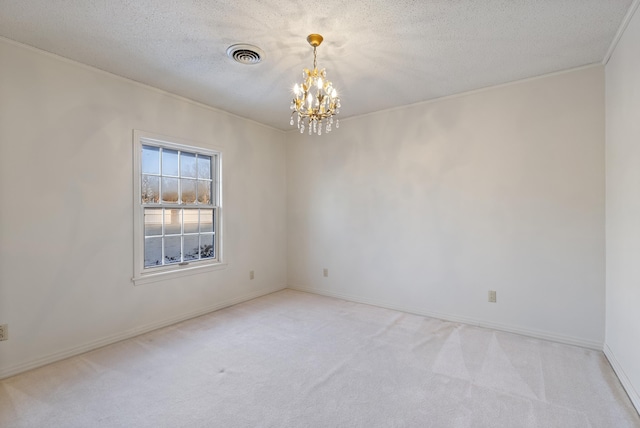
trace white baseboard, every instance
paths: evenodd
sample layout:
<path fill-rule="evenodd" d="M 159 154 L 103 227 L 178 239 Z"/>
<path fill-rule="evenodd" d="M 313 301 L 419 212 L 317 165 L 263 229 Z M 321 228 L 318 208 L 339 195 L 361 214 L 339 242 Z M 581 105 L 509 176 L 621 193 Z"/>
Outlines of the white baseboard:
<path fill-rule="evenodd" d="M 285 289 L 285 285 L 275 288 L 263 289 L 237 297 L 230 299 L 187 313 L 160 321 L 141 326 L 108 336 L 73 347 L 14 365 L 0 369 L 0 379 L 2 379 L 67 358 L 127 339 L 161 328 L 215 311 L 224 308 Z"/>
<path fill-rule="evenodd" d="M 636 390 L 612 351 L 605 342 L 603 349 L 604 353 L 630 399 L 636 410 L 640 415 L 640 395 Z"/>
<path fill-rule="evenodd" d="M 603 347 L 603 343 L 541 331 L 516 327 L 482 320 L 458 316 L 427 311 L 421 309 L 404 306 L 391 305 L 385 302 L 353 295 L 320 289 L 312 287 L 288 286 L 289 289 L 338 298 L 345 300 L 366 304 L 399 311 L 438 319 L 483 327 L 536 338 L 550 341 L 582 347 L 595 350 L 602 351 Z"/>

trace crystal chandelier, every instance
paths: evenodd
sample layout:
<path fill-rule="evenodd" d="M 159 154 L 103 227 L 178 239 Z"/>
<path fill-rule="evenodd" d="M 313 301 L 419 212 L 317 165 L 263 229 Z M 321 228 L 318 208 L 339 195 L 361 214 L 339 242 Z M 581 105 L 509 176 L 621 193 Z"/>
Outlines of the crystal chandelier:
<path fill-rule="evenodd" d="M 291 115 L 290 126 L 295 124 L 294 116 L 297 116 L 297 126 L 302 134 L 307 127 L 310 136 L 313 132 L 321 136 L 323 124 L 327 133 L 331 131 L 334 123 L 333 116 L 339 114 L 340 100 L 331 82 L 326 79 L 326 69 L 317 70 L 317 55 L 316 50 L 323 40 L 322 36 L 318 34 L 310 34 L 307 38 L 308 43 L 313 47 L 314 55 L 313 71 L 306 68 L 303 71 L 303 82 L 295 85 L 293 90 L 295 96 L 292 100 L 290 107 L 293 111 Z M 335 119 L 335 127 L 339 129 L 339 120 Z"/>

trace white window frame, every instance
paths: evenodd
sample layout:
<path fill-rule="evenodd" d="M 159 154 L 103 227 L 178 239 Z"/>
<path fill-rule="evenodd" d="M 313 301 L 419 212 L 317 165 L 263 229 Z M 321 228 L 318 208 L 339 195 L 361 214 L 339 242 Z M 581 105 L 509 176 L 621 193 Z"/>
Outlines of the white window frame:
<path fill-rule="evenodd" d="M 134 273 L 132 280 L 136 285 L 220 269 L 224 269 L 228 265 L 224 262 L 223 253 L 223 220 L 222 197 L 222 150 L 218 147 L 204 148 L 203 144 L 196 143 L 180 138 L 163 136 L 134 129 L 133 136 L 133 160 L 134 228 Z M 215 258 L 185 262 L 144 268 L 144 242 L 145 238 L 144 219 L 144 211 L 145 205 L 142 204 L 142 167 L 142 145 L 159 147 L 210 156 L 216 161 L 212 173 L 212 190 L 214 194 L 213 206 L 214 210 L 214 238 Z M 175 203 L 167 208 L 176 208 Z M 209 206 L 204 204 L 203 209 Z"/>

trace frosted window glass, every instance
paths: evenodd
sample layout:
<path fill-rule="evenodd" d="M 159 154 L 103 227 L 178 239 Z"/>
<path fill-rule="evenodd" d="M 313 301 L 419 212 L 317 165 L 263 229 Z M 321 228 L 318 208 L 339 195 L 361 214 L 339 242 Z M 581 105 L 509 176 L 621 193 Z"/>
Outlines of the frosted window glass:
<path fill-rule="evenodd" d="M 190 236 L 184 236 L 184 260 L 195 260 L 199 258 L 199 235 L 194 235 Z"/>
<path fill-rule="evenodd" d="M 196 170 L 196 155 L 191 153 L 186 153 L 182 152 L 180 155 L 181 166 L 180 173 L 181 177 L 186 177 L 195 178 L 197 177 Z"/>
<path fill-rule="evenodd" d="M 142 145 L 142 174 L 160 174 L 160 150 L 158 147 L 146 146 Z"/>
<path fill-rule="evenodd" d="M 182 229 L 182 209 L 164 209 L 164 231 L 165 235 L 180 234 Z"/>
<path fill-rule="evenodd" d="M 141 192 L 142 204 L 155 203 L 159 203 L 159 176 L 142 175 Z"/>
<path fill-rule="evenodd" d="M 174 176 L 178 176 L 179 169 L 178 166 L 178 151 L 166 149 L 163 149 L 162 156 L 162 175 L 165 176 L 169 175 Z"/>
<path fill-rule="evenodd" d="M 211 181 L 198 180 L 198 203 L 203 204 L 212 204 L 211 191 Z"/>
<path fill-rule="evenodd" d="M 153 238 L 145 238 L 144 243 L 144 266 L 147 267 L 162 265 L 162 237 L 155 237 Z"/>
<path fill-rule="evenodd" d="M 195 204 L 196 200 L 196 180 L 188 179 L 181 179 L 181 199 L 182 203 L 189 204 Z"/>
<path fill-rule="evenodd" d="M 212 209 L 202 209 L 200 213 L 200 233 L 212 232 L 214 231 L 213 224 L 214 218 Z"/>
<path fill-rule="evenodd" d="M 144 228 L 146 237 L 151 236 L 162 236 L 162 214 L 163 210 L 161 208 L 155 209 L 151 209 L 147 208 L 144 212 Z"/>
<path fill-rule="evenodd" d="M 178 178 L 168 178 L 162 177 L 162 202 L 174 203 L 178 202 Z"/>
<path fill-rule="evenodd" d="M 164 237 L 164 254 L 165 258 L 164 260 L 165 264 L 177 263 L 181 262 L 181 236 L 176 236 L 174 237 Z"/>
<path fill-rule="evenodd" d="M 197 209 L 185 209 L 183 213 L 184 225 L 184 233 L 198 233 L 199 214 Z"/>
<path fill-rule="evenodd" d="M 209 156 L 199 155 L 197 161 L 198 178 L 207 179 L 211 179 L 211 157 Z"/>
<path fill-rule="evenodd" d="M 214 238 L 214 234 L 204 234 L 200 236 L 200 244 L 201 258 L 211 258 L 215 257 Z"/>

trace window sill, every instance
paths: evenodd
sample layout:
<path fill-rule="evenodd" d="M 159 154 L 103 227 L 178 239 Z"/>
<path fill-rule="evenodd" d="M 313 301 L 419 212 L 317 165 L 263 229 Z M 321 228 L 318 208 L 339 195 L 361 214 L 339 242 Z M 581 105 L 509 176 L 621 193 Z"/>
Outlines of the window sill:
<path fill-rule="evenodd" d="M 141 273 L 131 279 L 135 285 L 140 285 L 160 281 L 174 279 L 186 276 L 219 270 L 226 269 L 229 263 L 214 263 L 210 264 L 197 266 L 192 266 L 178 267 L 177 269 L 168 271 Z"/>

